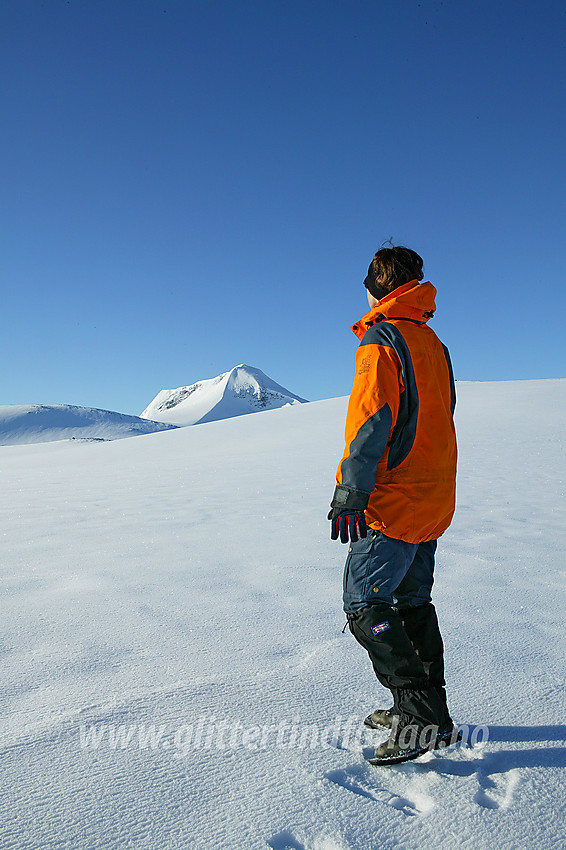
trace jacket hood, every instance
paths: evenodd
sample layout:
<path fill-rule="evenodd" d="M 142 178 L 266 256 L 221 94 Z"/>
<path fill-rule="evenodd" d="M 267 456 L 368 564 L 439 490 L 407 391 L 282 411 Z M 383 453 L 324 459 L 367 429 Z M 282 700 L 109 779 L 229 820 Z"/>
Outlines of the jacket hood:
<path fill-rule="evenodd" d="M 407 319 L 424 324 L 433 316 L 436 308 L 435 301 L 436 289 L 429 281 L 420 283 L 415 279 L 395 289 L 385 297 L 356 323 L 352 327 L 353 332 L 361 339 L 369 328 L 374 324 L 385 319 Z"/>

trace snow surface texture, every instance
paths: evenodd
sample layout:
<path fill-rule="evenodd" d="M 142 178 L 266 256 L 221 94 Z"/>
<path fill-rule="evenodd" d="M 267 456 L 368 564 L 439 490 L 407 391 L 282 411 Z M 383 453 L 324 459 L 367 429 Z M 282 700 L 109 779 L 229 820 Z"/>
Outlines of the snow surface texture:
<path fill-rule="evenodd" d="M 346 399 L 335 399 L 112 443 L 65 442 L 0 449 L 3 583 L 0 646 L 3 666 L 1 848 L 112 850 L 123 847 L 195 850 L 430 850 L 552 850 L 565 846 L 564 603 L 564 437 L 566 421 L 566 380 L 505 383 L 458 383 L 457 421 L 460 449 L 457 515 L 439 544 L 435 599 L 445 640 L 451 712 L 459 723 L 489 726 L 489 741 L 427 754 L 417 761 L 393 767 L 373 767 L 366 761 L 386 733 L 363 730 L 360 719 L 389 700 L 374 676 L 365 653 L 342 628 L 341 579 L 346 547 L 330 541 L 326 513 L 341 452 Z"/>
<path fill-rule="evenodd" d="M 83 440 L 114 440 L 166 430 L 175 426 L 109 411 L 68 405 L 35 405 L 0 405 L 0 446 L 56 441 L 72 439 Z"/>
<path fill-rule="evenodd" d="M 257 368 L 241 364 L 214 378 L 200 381 L 192 385 L 171 390 L 162 390 L 142 413 L 141 417 L 182 426 L 204 423 L 265 410 L 307 402 L 275 382 Z"/>

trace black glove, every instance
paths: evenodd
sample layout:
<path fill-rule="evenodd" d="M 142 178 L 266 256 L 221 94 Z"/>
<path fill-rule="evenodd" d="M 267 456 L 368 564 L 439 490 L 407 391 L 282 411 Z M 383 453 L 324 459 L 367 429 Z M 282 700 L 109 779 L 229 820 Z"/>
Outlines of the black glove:
<path fill-rule="evenodd" d="M 346 543 L 350 540 L 357 543 L 359 536 L 363 538 L 367 537 L 367 527 L 364 512 L 369 500 L 369 494 L 350 488 L 342 484 L 338 484 L 335 489 L 328 518 L 332 522 L 331 529 L 331 540 L 337 540 L 339 535 L 342 543 Z"/>
<path fill-rule="evenodd" d="M 367 528 L 364 510 L 345 508 L 331 508 L 327 518 L 331 521 L 331 540 L 337 540 L 339 535 L 342 543 L 357 542 L 359 537 L 364 538 L 367 536 Z"/>

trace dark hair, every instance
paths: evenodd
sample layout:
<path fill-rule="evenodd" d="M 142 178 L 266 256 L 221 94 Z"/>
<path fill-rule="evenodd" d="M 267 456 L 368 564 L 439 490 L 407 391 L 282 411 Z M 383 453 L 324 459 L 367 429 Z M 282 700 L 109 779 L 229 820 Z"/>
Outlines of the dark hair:
<path fill-rule="evenodd" d="M 373 296 L 379 300 L 384 297 L 398 287 L 414 279 L 419 281 L 423 279 L 423 260 L 417 253 L 403 246 L 392 246 L 382 248 L 376 252 L 369 266 L 367 276 L 363 283 Z"/>

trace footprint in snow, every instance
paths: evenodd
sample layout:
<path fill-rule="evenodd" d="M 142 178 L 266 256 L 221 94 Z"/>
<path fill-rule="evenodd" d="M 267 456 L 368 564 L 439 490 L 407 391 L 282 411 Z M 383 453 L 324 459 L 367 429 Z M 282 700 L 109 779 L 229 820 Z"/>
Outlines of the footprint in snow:
<path fill-rule="evenodd" d="M 272 848 L 272 850 L 342 850 L 343 845 L 332 837 L 326 836 L 320 836 L 313 841 L 315 842 L 308 846 L 300 841 L 288 830 L 284 830 L 266 841 L 268 847 Z"/>
<path fill-rule="evenodd" d="M 466 777 L 475 776 L 479 787 L 473 797 L 475 803 L 484 809 L 508 809 L 512 803 L 515 790 L 520 780 L 520 769 L 509 765 L 509 753 L 500 752 L 486 753 L 484 745 L 476 747 L 459 748 L 460 759 L 449 759 L 437 753 L 431 755 L 427 761 L 415 762 L 414 767 L 422 773 L 426 771 L 428 775 L 437 774 L 458 777 Z M 516 758 L 522 755 L 516 751 L 512 754 Z"/>
<path fill-rule="evenodd" d="M 266 842 L 268 847 L 272 848 L 272 850 L 307 850 L 304 844 L 299 841 L 293 836 L 291 832 L 287 830 L 283 830 L 283 831 L 275 835 Z"/>
<path fill-rule="evenodd" d="M 511 769 L 497 781 L 487 774 L 483 775 L 478 771 L 478 781 L 480 787 L 474 796 L 474 801 L 479 805 L 488 809 L 505 809 L 509 808 L 512 802 L 514 792 L 519 782 L 519 771 L 516 769 Z M 487 793 L 488 789 L 492 792 L 492 796 Z"/>
<path fill-rule="evenodd" d="M 433 808 L 434 802 L 425 792 L 423 788 L 414 786 L 412 799 L 394 793 L 387 788 L 376 784 L 370 777 L 368 773 L 368 768 L 363 765 L 352 765 L 348 768 L 332 770 L 325 773 L 325 777 L 331 782 L 359 796 L 389 805 L 409 816 L 423 815 Z"/>

